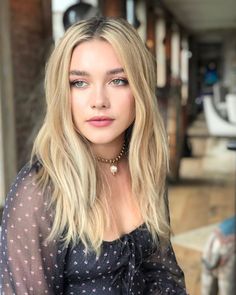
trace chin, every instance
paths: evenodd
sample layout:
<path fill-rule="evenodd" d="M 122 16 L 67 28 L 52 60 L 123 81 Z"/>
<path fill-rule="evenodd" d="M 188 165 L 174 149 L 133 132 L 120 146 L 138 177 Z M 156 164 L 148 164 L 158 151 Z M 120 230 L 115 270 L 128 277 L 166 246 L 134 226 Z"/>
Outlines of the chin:
<path fill-rule="evenodd" d="M 123 142 L 123 137 L 124 139 L 123 133 L 122 135 L 114 136 L 106 136 L 92 137 L 92 136 L 90 137 L 86 137 L 89 142 L 94 145 L 104 145 L 116 142 Z"/>

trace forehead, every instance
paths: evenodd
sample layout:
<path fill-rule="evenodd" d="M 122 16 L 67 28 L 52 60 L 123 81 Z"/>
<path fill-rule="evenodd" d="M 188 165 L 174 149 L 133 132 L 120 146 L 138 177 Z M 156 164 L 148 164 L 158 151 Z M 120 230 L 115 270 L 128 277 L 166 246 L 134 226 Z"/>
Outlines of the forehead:
<path fill-rule="evenodd" d="M 93 39 L 91 40 L 82 42 L 73 49 L 70 65 L 70 68 L 74 67 L 77 68 L 79 67 L 94 68 L 100 67 L 101 68 L 113 66 L 112 67 L 123 66 L 118 55 L 113 46 L 107 41 L 99 39 Z"/>

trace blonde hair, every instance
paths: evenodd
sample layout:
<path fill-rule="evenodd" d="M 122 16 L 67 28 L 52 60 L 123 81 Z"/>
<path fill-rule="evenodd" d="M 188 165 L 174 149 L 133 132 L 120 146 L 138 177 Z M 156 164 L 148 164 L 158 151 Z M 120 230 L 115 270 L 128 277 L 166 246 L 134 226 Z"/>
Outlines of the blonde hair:
<path fill-rule="evenodd" d="M 35 141 L 32 153 L 32 159 L 36 156 L 42 164 L 42 168 L 38 177 L 39 182 L 45 190 L 48 185 L 52 184 L 51 206 L 55 209 L 53 226 L 49 236 L 49 240 L 63 236 L 65 245 L 82 241 L 86 248 L 94 250 L 98 253 L 102 244 L 104 229 L 107 223 L 105 210 L 99 197 L 102 189 L 102 182 L 94 156 L 91 151 L 87 140 L 77 133 L 72 118 L 70 97 L 69 72 L 70 62 L 73 50 L 79 44 L 95 38 L 105 40 L 112 45 L 124 67 L 135 101 L 135 120 L 126 136 L 129 150 L 128 157 L 132 183 L 132 189 L 139 203 L 142 216 L 148 228 L 152 234 L 154 241 L 160 236 L 169 237 L 169 225 L 165 194 L 165 183 L 168 164 L 168 155 L 165 130 L 158 108 L 155 93 L 156 78 L 153 58 L 132 26 L 122 19 L 116 18 L 92 18 L 80 22 L 70 27 L 52 53 L 46 68 L 45 86 L 47 106 L 47 111 L 44 123 Z"/>

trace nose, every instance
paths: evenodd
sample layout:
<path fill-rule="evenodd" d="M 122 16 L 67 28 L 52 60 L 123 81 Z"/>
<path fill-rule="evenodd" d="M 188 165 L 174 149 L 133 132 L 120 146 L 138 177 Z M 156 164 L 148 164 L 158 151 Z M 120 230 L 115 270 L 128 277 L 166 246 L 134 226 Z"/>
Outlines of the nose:
<path fill-rule="evenodd" d="M 96 87 L 95 87 L 91 94 L 91 99 L 90 104 L 92 109 L 93 108 L 102 109 L 109 108 L 110 104 L 106 89 L 105 90 L 105 86 L 98 86 Z"/>

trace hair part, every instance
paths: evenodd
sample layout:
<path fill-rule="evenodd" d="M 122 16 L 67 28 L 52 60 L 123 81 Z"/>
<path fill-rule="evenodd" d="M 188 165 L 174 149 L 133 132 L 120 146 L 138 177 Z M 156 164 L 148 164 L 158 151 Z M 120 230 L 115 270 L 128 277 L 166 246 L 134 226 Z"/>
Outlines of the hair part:
<path fill-rule="evenodd" d="M 53 187 L 50 203 L 54 208 L 55 214 L 52 230 L 48 238 L 50 240 L 63 236 L 64 245 L 67 246 L 71 242 L 74 246 L 80 239 L 87 249 L 91 249 L 99 253 L 105 228 L 109 222 L 105 206 L 101 201 L 100 197 L 104 190 L 104 178 L 101 177 L 96 160 L 90 148 L 88 141 L 77 132 L 73 122 L 70 99 L 69 68 L 72 54 L 75 47 L 84 42 L 94 39 L 100 39 L 110 43 L 118 55 L 126 73 L 135 101 L 135 121 L 126 133 L 126 138 L 129 150 L 128 157 L 132 183 L 132 190 L 138 200 L 142 216 L 155 241 L 160 236 L 169 237 L 169 222 L 165 194 L 165 184 L 168 165 L 168 153 L 165 130 L 158 108 L 155 93 L 156 80 L 154 60 L 134 28 L 125 20 L 118 18 L 99 18 L 95 17 L 78 23 L 70 27 L 53 52 L 46 67 L 45 88 L 47 107 L 47 111 L 44 123 L 35 141 L 32 153 L 32 159 L 36 156 L 42 164 L 42 168 L 38 176 L 38 182 L 45 189 L 49 184 Z"/>

